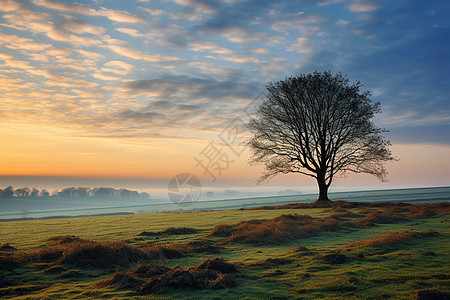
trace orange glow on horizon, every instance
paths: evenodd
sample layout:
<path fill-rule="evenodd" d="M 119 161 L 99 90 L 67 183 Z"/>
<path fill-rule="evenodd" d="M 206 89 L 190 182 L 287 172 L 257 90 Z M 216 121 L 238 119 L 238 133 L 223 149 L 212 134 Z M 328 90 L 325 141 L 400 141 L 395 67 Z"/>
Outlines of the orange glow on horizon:
<path fill-rule="evenodd" d="M 194 159 L 208 143 L 207 138 L 203 141 L 184 139 L 166 139 L 148 138 L 144 140 L 135 138 L 123 139 L 79 137 L 79 133 L 72 130 L 47 126 L 15 122 L 0 127 L 0 137 L 5 141 L 0 151 L 0 176 L 51 176 L 121 178 L 153 178 L 158 179 L 169 178 L 181 172 L 191 172 L 206 182 L 211 180 L 200 167 L 196 167 Z M 399 162 L 387 164 L 390 184 L 397 186 L 404 185 L 426 184 L 423 179 L 428 178 L 437 185 L 446 185 L 450 180 L 448 173 L 450 162 L 444 159 L 450 150 L 448 146 L 429 144 L 411 144 L 407 145 L 394 145 L 392 151 L 400 158 Z M 240 157 L 230 155 L 231 163 L 228 170 L 224 170 L 218 180 L 244 180 L 253 183 L 261 174 L 263 167 L 251 167 L 246 164 L 250 153 L 247 149 Z M 379 183 L 376 178 L 368 175 L 358 175 L 350 174 L 348 178 L 336 178 L 332 186 L 350 186 L 379 185 L 388 189 L 389 185 Z M 269 184 L 314 184 L 313 180 L 298 174 L 276 176 Z M 429 153 L 425 157 L 422 153 Z"/>

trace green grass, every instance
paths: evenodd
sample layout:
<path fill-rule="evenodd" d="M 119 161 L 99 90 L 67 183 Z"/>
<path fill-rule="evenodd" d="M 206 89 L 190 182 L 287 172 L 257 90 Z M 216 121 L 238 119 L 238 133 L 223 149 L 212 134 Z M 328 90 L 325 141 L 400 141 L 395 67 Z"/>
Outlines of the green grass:
<path fill-rule="evenodd" d="M 239 272 L 233 275 L 239 283 L 239 287 L 217 290 L 185 288 L 165 288 L 153 295 L 140 295 L 132 290 L 120 289 L 114 286 L 96 288 L 95 281 L 109 277 L 115 269 L 92 269 L 68 267 L 79 271 L 81 275 L 75 278 L 61 279 L 59 274 L 43 273 L 37 265 L 27 264 L 5 273 L 13 284 L 0 288 L 0 295 L 12 286 L 50 284 L 47 288 L 11 298 L 18 299 L 87 299 L 129 299 L 289 299 L 293 298 L 310 299 L 326 298 L 335 299 L 355 290 L 354 296 L 364 299 L 381 299 L 389 297 L 397 299 L 412 299 L 417 291 L 423 289 L 434 289 L 450 293 L 448 268 L 450 260 L 448 252 L 450 241 L 449 215 L 441 215 L 437 217 L 404 221 L 391 224 L 380 224 L 373 226 L 344 228 L 337 231 L 326 231 L 312 237 L 297 239 L 278 245 L 256 245 L 241 243 L 226 243 L 218 254 L 192 253 L 182 258 L 168 259 L 162 262 L 171 268 L 180 264 L 184 268 L 199 263 L 207 258 L 222 257 L 238 266 Z M 144 245 L 149 243 L 182 244 L 200 238 L 219 242 L 225 238 L 207 236 L 215 226 L 222 224 L 232 224 L 251 219 L 271 219 L 284 214 L 303 214 L 321 218 L 332 214 L 320 208 L 307 209 L 206 211 L 96 217 L 8 222 L 0 223 L 0 244 L 9 243 L 20 251 L 29 251 L 44 247 L 48 238 L 60 235 L 76 235 L 83 239 L 96 241 L 127 240 L 134 246 Z M 346 248 L 345 244 L 374 237 L 389 232 L 403 232 L 407 230 L 424 231 L 429 229 L 437 231 L 439 236 L 420 239 L 412 239 L 400 244 L 361 248 Z M 169 227 L 189 227 L 199 229 L 199 233 L 174 235 L 160 235 L 157 240 L 152 236 L 144 237 L 140 240 L 135 240 L 141 231 L 161 231 Z M 331 251 L 341 252 L 349 258 L 346 263 L 333 265 L 323 260 L 322 256 Z M 248 265 L 268 258 L 284 258 L 292 261 L 286 264 L 261 267 Z M 306 246 L 311 251 L 293 253 L 288 250 L 301 245 Z M 351 284 L 346 280 L 351 277 L 359 279 L 359 284 Z M 358 289 L 375 285 L 380 283 L 387 283 L 365 290 L 357 291 Z M 362 259 L 356 259 L 352 256 L 362 253 L 366 256 Z M 428 251 L 433 251 L 435 255 L 422 255 Z M 350 209 L 356 213 L 358 209 Z"/>
<path fill-rule="evenodd" d="M 60 235 L 75 235 L 85 239 L 99 241 L 132 239 L 142 231 L 159 231 L 171 227 L 190 227 L 205 231 L 203 233 L 188 235 L 161 237 L 161 241 L 178 241 L 189 240 L 203 235 L 219 224 L 235 223 L 243 220 L 256 219 L 269 219 L 284 214 L 300 213 L 318 217 L 327 215 L 327 213 L 322 213 L 320 209 L 307 209 L 299 211 L 298 209 L 281 210 L 236 210 L 214 211 L 177 212 L 114 216 L 102 216 L 78 218 L 7 222 L 0 222 L 0 244 L 9 243 L 21 250 L 28 250 L 42 245 L 47 238 Z"/>

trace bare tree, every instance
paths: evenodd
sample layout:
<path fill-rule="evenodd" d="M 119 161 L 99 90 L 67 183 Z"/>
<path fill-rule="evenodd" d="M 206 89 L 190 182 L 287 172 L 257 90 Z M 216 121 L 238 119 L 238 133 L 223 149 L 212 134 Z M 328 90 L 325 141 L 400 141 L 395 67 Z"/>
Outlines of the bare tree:
<path fill-rule="evenodd" d="M 381 112 L 379 102 L 371 102 L 369 91 L 360 91 L 361 83 L 357 82 L 350 85 L 348 78 L 340 73 L 334 74 L 330 72 L 315 72 L 311 74 L 304 74 L 297 77 L 293 77 L 274 83 L 269 83 L 267 87 L 267 97 L 257 110 L 256 117 L 250 120 L 249 125 L 253 135 L 248 144 L 252 151 L 251 164 L 265 164 L 266 170 L 259 182 L 270 179 L 280 173 L 298 173 L 313 177 L 317 180 L 319 191 L 318 201 L 328 201 L 328 189 L 335 175 L 350 172 L 371 174 L 386 182 L 385 162 L 394 159 L 389 148 L 390 144 L 380 133 L 387 131 L 377 127 L 372 122 L 373 115 Z"/>

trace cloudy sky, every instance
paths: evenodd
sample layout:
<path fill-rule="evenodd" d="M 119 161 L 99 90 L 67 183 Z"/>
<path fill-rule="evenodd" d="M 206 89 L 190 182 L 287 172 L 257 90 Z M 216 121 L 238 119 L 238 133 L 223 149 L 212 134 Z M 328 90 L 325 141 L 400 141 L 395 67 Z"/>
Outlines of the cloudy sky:
<path fill-rule="evenodd" d="M 223 188 L 252 188 L 262 169 L 247 166 L 248 150 L 237 145 L 236 131 L 245 136 L 246 132 L 240 126 L 248 117 L 268 82 L 280 80 L 288 76 L 326 70 L 347 74 L 351 81 L 362 81 L 364 89 L 372 91 L 373 99 L 381 102 L 383 113 L 377 116 L 377 124 L 392 131 L 386 136 L 392 141 L 394 154 L 402 160 L 388 166 L 391 181 L 385 185 L 367 175 L 353 175 L 335 182 L 334 190 L 448 185 L 450 181 L 450 79 L 449 72 L 450 34 L 449 23 L 450 3 L 446 0 L 425 1 L 419 0 L 323 0 L 283 1 L 143 0 L 115 1 L 111 0 L 73 1 L 38 0 L 0 0 L 0 139 L 0 185 L 51 185 L 53 181 L 63 185 L 93 185 L 111 178 L 111 185 L 131 185 L 133 179 L 151 187 L 164 186 L 175 173 L 188 172 L 198 175 L 204 186 Z M 315 191 L 315 183 L 299 175 L 279 177 L 260 188 L 294 188 L 304 191 Z M 210 168 L 202 167 L 214 155 Z"/>

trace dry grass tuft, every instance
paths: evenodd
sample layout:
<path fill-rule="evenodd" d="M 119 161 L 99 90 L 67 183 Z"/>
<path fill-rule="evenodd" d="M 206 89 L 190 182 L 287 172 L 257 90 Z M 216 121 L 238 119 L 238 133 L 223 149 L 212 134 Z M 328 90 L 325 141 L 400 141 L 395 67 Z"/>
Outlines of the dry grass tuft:
<path fill-rule="evenodd" d="M 166 229 L 159 232 L 162 234 L 174 235 L 185 234 L 191 234 L 198 233 L 198 229 L 186 227 L 170 227 Z"/>
<path fill-rule="evenodd" d="M 190 267 L 188 270 L 200 271 L 201 270 L 210 270 L 218 272 L 225 274 L 237 272 L 236 266 L 232 264 L 227 262 L 221 258 L 217 257 L 218 258 L 208 259 L 196 265 Z"/>
<path fill-rule="evenodd" d="M 346 223 L 340 220 L 328 217 L 324 218 L 315 218 L 305 215 L 282 215 L 271 220 L 255 220 L 245 221 L 232 225 L 220 225 L 213 229 L 209 235 L 214 236 L 229 237 L 220 243 L 240 242 L 261 245 L 270 244 L 280 244 L 295 239 L 313 236 L 320 232 L 336 230 L 343 227 Z"/>
<path fill-rule="evenodd" d="M 342 201 L 327 202 L 298 203 L 276 206 L 265 206 L 251 209 L 261 210 L 292 209 L 324 208 L 323 212 L 346 212 L 347 209 L 357 208 L 364 214 L 375 209 L 382 209 L 386 211 L 401 213 L 409 213 L 411 218 L 431 217 L 437 214 L 442 214 L 446 215 L 450 214 L 450 203 L 446 202 L 421 204 L 416 204 L 397 202 L 396 203 L 390 202 L 354 202 Z"/>
<path fill-rule="evenodd" d="M 322 258 L 327 262 L 331 264 L 340 264 L 344 263 L 348 261 L 348 258 L 344 255 L 340 253 L 336 252 L 334 252 L 330 253 L 324 254 Z"/>
<path fill-rule="evenodd" d="M 208 259 L 199 264 L 190 267 L 186 270 L 176 267 L 156 276 L 151 277 L 144 283 L 138 287 L 138 291 L 143 294 L 152 294 L 157 292 L 166 287 L 175 288 L 180 288 L 191 287 L 201 289 L 220 289 L 239 286 L 237 282 L 229 273 L 237 272 L 236 267 L 220 258 L 216 258 L 212 259 Z"/>
<path fill-rule="evenodd" d="M 121 241 L 105 242 L 102 243 L 90 241 L 81 241 L 64 242 L 64 239 L 55 239 L 56 243 L 45 248 L 29 252 L 20 253 L 20 258 L 26 261 L 34 263 L 54 263 L 82 267 L 106 268 L 112 265 L 126 266 L 131 263 L 138 262 L 142 260 L 149 259 L 149 256 L 140 250 Z"/>
<path fill-rule="evenodd" d="M 368 213 L 365 217 L 357 222 L 365 226 L 372 226 L 378 224 L 388 224 L 408 220 L 408 219 L 404 214 L 391 212 L 379 211 L 373 211 Z"/>
<path fill-rule="evenodd" d="M 51 244 L 58 245 L 63 244 L 81 241 L 81 240 L 78 236 L 72 235 L 61 235 L 63 236 L 58 236 L 52 237 L 46 240 Z"/>
<path fill-rule="evenodd" d="M 156 236 L 165 234 L 168 235 L 173 235 L 192 234 L 197 233 L 200 231 L 198 229 L 186 227 L 170 227 L 163 230 L 157 232 L 147 231 L 143 231 L 137 235 L 142 236 Z"/>
<path fill-rule="evenodd" d="M 433 230 L 428 230 L 423 232 L 406 231 L 401 233 L 395 232 L 390 232 L 383 234 L 381 234 L 373 238 L 367 238 L 367 239 L 346 244 L 345 247 L 348 248 L 375 246 L 389 245 L 393 244 L 400 243 L 413 239 L 419 239 L 431 237 L 436 237 L 441 235 Z"/>
<path fill-rule="evenodd" d="M 154 265 L 146 264 L 144 265 L 140 264 L 130 269 L 127 273 L 133 276 L 146 277 L 151 277 L 161 275 L 171 270 L 167 267 L 162 265 Z"/>
<path fill-rule="evenodd" d="M 99 289 L 104 287 L 113 285 L 119 287 L 117 288 L 126 289 L 135 289 L 140 285 L 144 282 L 143 281 L 136 278 L 129 274 L 130 273 L 119 271 L 121 272 L 116 272 L 111 276 L 105 279 L 97 281 L 96 285 Z"/>
<path fill-rule="evenodd" d="M 162 260 L 174 258 L 180 258 L 185 256 L 185 253 L 176 245 L 164 245 L 157 244 L 153 245 L 147 245 L 137 248 L 148 255 L 151 259 L 156 260 Z"/>
<path fill-rule="evenodd" d="M 302 245 L 301 245 L 299 246 L 298 246 L 288 250 L 288 252 L 298 253 L 299 252 L 311 252 L 309 251 L 311 250 L 306 247 Z"/>
<path fill-rule="evenodd" d="M 177 266 L 173 268 L 169 268 L 164 266 L 140 265 L 136 266 L 125 272 L 117 272 L 105 279 L 97 281 L 96 286 L 99 288 L 110 286 L 115 286 L 121 289 L 132 289 L 137 291 L 142 294 L 152 294 L 157 292 L 166 287 L 173 288 L 182 288 L 189 287 L 201 289 L 220 289 L 239 286 L 236 280 L 228 274 L 237 272 L 236 267 L 220 258 L 212 258 L 192 266 L 185 270 Z"/>
<path fill-rule="evenodd" d="M 237 287 L 239 286 L 239 284 L 234 277 L 233 277 L 228 274 L 220 274 L 215 280 L 211 281 L 210 286 L 211 289 L 215 290 L 228 288 Z"/>
<path fill-rule="evenodd" d="M 17 249 L 9 244 L 10 243 L 5 243 L 0 246 L 0 251 L 16 251 Z"/>
<path fill-rule="evenodd" d="M 182 246 L 184 250 L 185 251 L 189 253 L 216 253 L 220 252 L 223 248 L 224 247 L 214 244 L 214 242 L 207 240 L 200 239 L 198 240 L 191 241 L 186 244 Z"/>
<path fill-rule="evenodd" d="M 420 218 L 426 218 L 433 217 L 440 214 L 446 214 L 450 212 L 450 203 L 424 204 L 416 204 L 382 202 L 372 203 L 336 201 L 321 203 L 317 202 L 309 203 L 292 204 L 272 207 L 270 209 L 304 208 L 326 208 L 326 211 L 335 212 L 331 215 L 323 218 L 314 218 L 304 215 L 285 215 L 269 220 L 255 220 L 243 221 L 236 224 L 224 224 L 216 226 L 208 235 L 213 236 L 225 237 L 219 244 L 234 242 L 239 242 L 260 245 L 279 244 L 291 241 L 289 240 L 314 236 L 321 232 L 338 230 L 345 228 L 349 229 L 367 226 L 373 226 L 377 224 L 388 224 Z M 357 214 L 352 212 L 347 209 L 358 208 L 360 212 Z M 262 207 L 256 209 L 269 209 L 268 207 Z"/>
<path fill-rule="evenodd" d="M 12 270 L 22 265 L 22 263 L 16 256 L 5 254 L 1 254 L 0 252 L 0 271 L 3 271 Z"/>
<path fill-rule="evenodd" d="M 421 290 L 416 292 L 416 299 L 419 300 L 446 300 L 450 299 L 450 294 L 436 290 L 432 290 L 428 289 L 430 290 Z"/>

